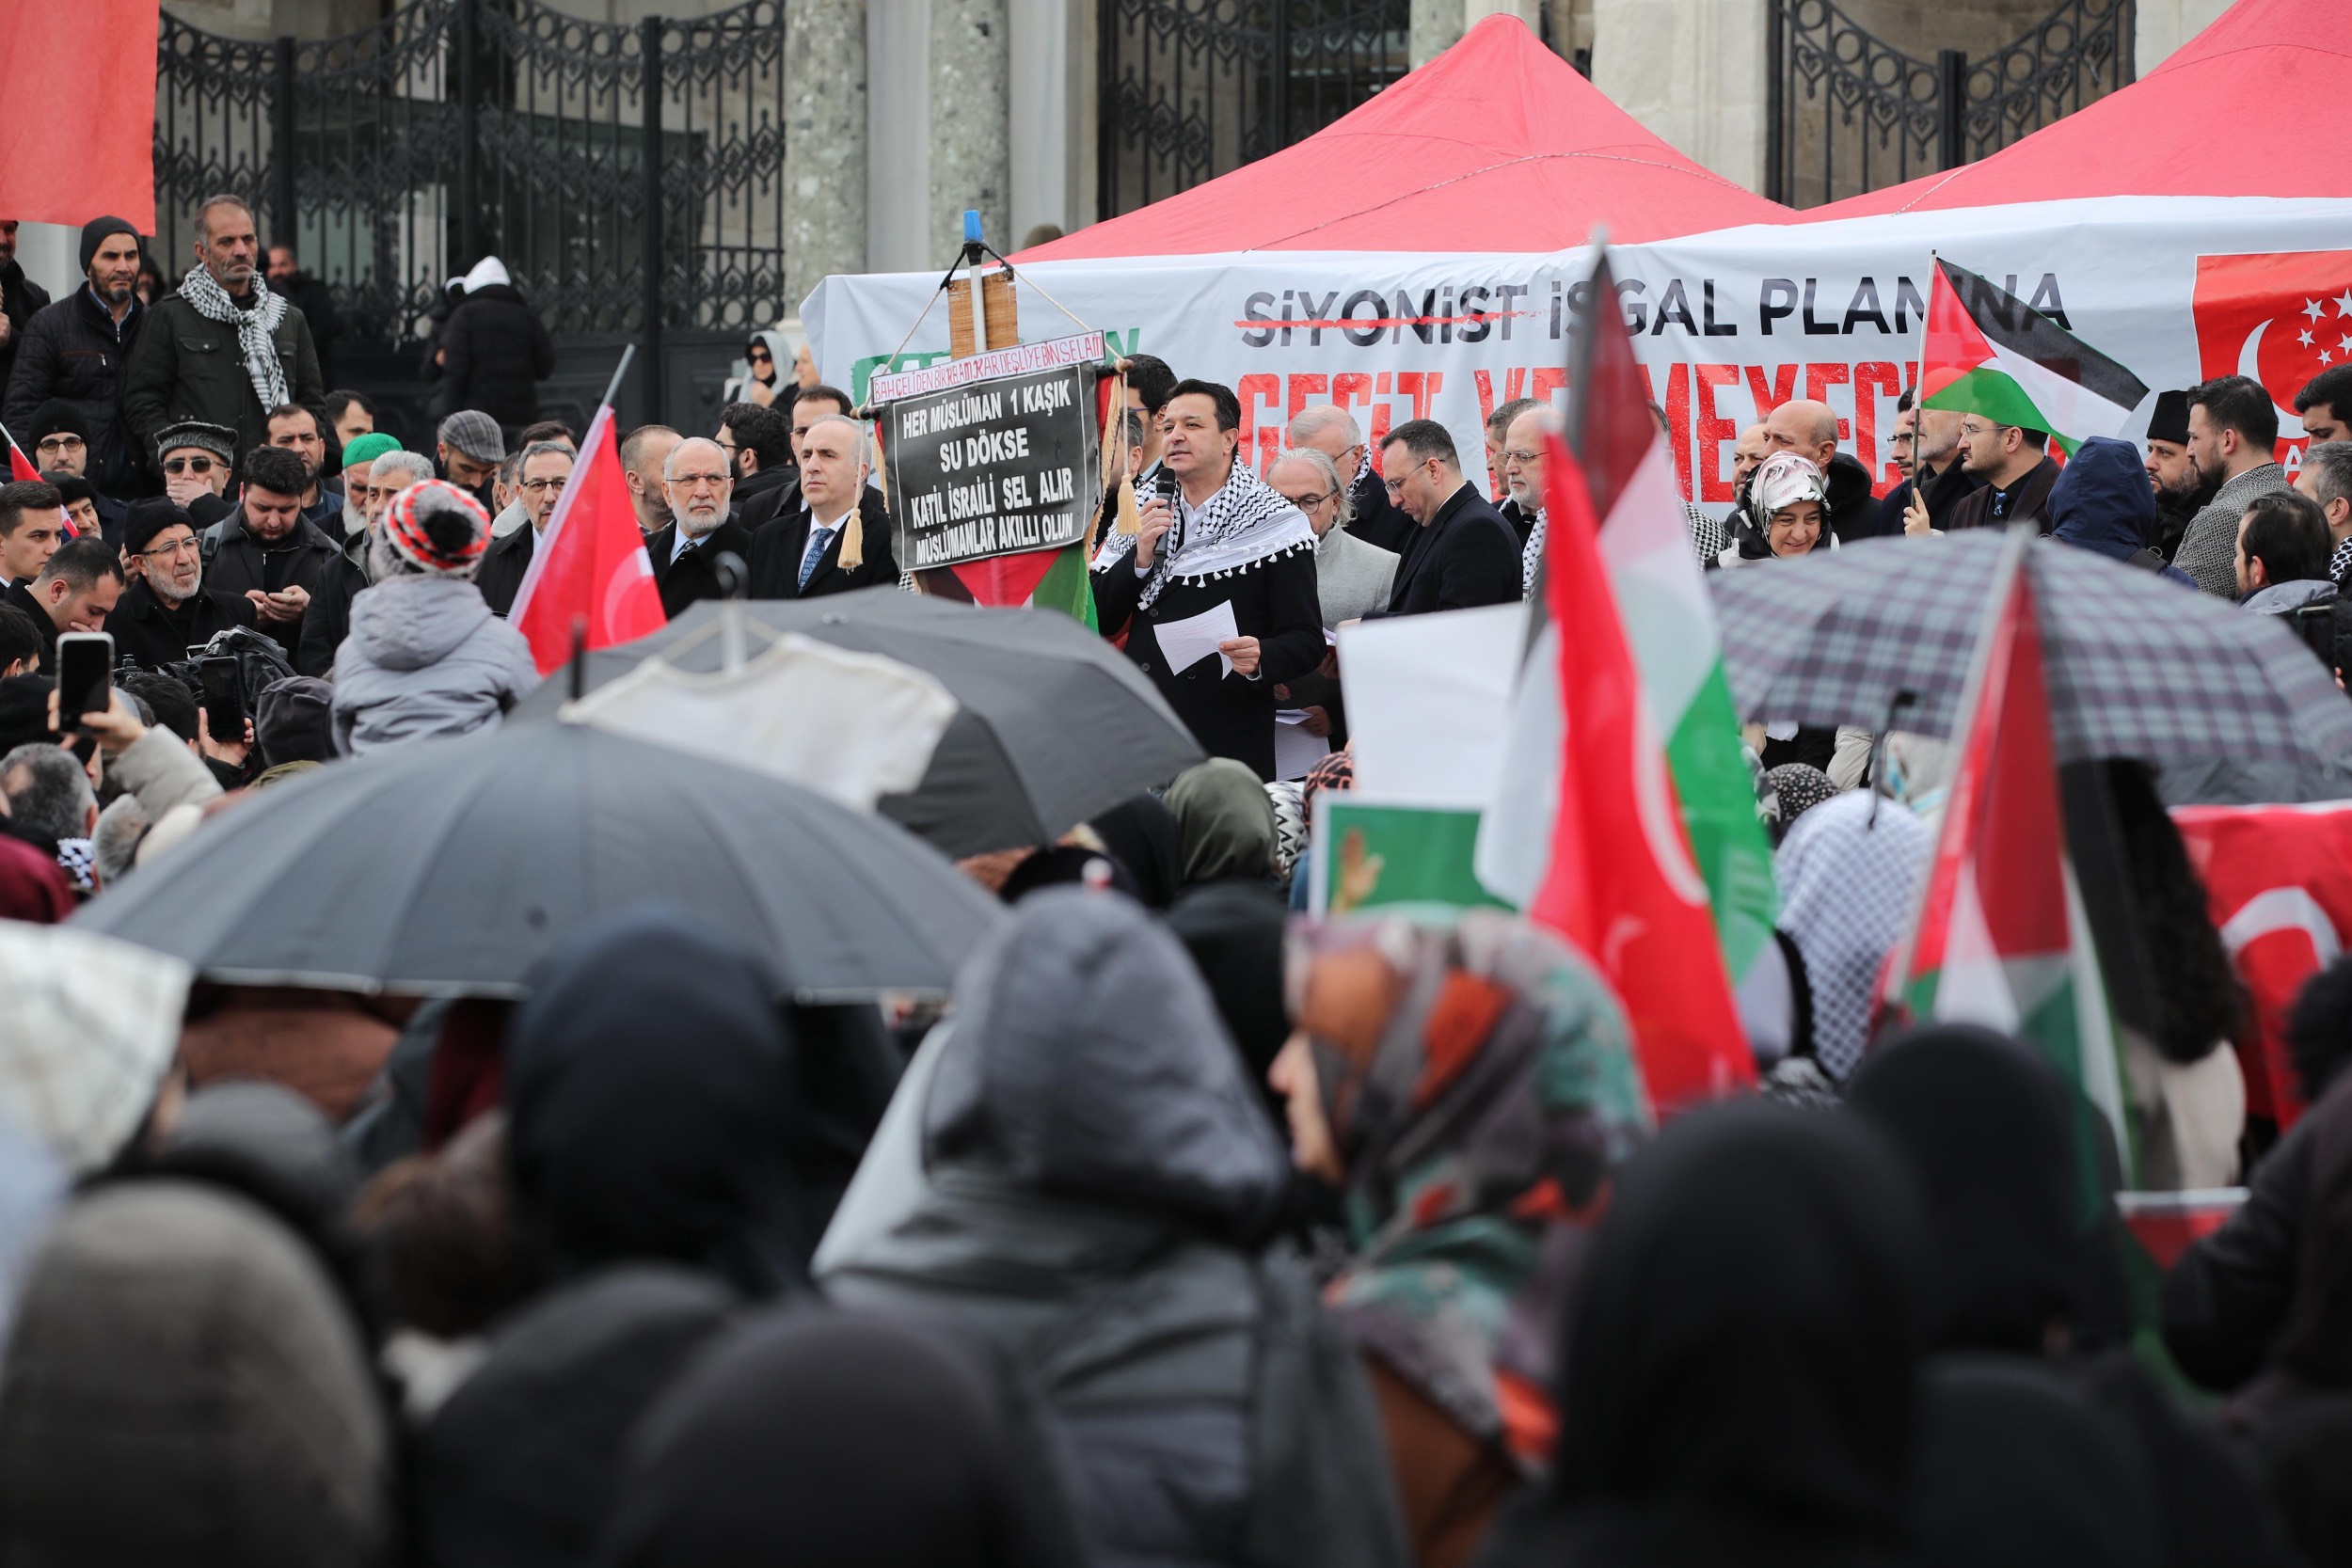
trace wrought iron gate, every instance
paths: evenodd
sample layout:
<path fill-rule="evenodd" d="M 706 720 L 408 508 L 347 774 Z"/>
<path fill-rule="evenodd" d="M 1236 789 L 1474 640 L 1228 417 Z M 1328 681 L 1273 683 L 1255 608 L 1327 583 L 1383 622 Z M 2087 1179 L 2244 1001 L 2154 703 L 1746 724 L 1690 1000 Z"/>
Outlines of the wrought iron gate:
<path fill-rule="evenodd" d="M 681 400 L 688 370 L 726 359 L 750 331 L 787 312 L 784 262 L 784 0 L 753 0 L 711 16 L 613 25 L 565 16 L 534 0 L 410 0 L 375 25 L 326 41 L 239 41 L 214 36 L 166 14 L 161 23 L 155 165 L 162 261 L 173 273 L 188 265 L 190 222 L 203 198 L 225 189 L 252 198 L 267 242 L 293 242 L 306 272 L 328 283 L 345 325 L 338 379 L 389 401 L 416 437 L 422 419 L 421 341 L 444 282 L 485 255 L 498 255 L 546 321 L 560 348 L 552 404 L 592 406 L 625 340 L 638 340 L 642 359 L 623 414 L 650 419 Z"/>
<path fill-rule="evenodd" d="M 1112 217 L 1192 186 L 1300 140 L 1358 106 L 1409 68 L 1409 0 L 1103 0 L 1100 16 L 1099 213 Z"/>
<path fill-rule="evenodd" d="M 2053 12 L 2010 45 L 1981 59 L 1946 49 L 1931 59 L 1904 52 L 1871 35 L 1830 0 L 1770 0 L 1767 196 L 1796 207 L 1813 206 L 1963 165 L 2008 145 L 2134 80 L 2134 0 L 2063 0 Z"/>

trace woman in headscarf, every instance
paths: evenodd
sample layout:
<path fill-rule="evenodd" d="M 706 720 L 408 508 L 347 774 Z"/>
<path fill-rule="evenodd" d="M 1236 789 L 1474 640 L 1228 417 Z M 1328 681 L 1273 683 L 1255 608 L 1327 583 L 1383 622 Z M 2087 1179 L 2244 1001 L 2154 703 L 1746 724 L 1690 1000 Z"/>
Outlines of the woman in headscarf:
<path fill-rule="evenodd" d="M 752 1321 L 716 1345 L 657 1403 L 636 1433 L 613 1522 L 596 1561 L 605 1568 L 1080 1568 L 1086 1560 L 1053 1474 L 1046 1446 L 1014 1377 L 986 1345 L 934 1325 L 843 1316 L 772 1314 Z"/>
<path fill-rule="evenodd" d="M 1181 774 L 1168 791 L 1167 803 L 1176 817 L 1182 837 L 1180 902 L 1192 890 L 1226 880 L 1274 888 L 1278 828 L 1274 807 L 1258 778 L 1241 764 L 1227 758 L 1214 758 Z"/>
<path fill-rule="evenodd" d="M 1933 835 L 1903 807 L 1866 791 L 1848 791 L 1809 810 L 1790 829 L 1775 856 L 1775 875 L 1783 894 L 1779 926 L 1790 935 L 1803 958 L 1811 1001 L 1812 1055 L 1832 1080 L 1841 1081 L 1854 1069 L 1867 1043 L 1881 966 L 1915 911 L 1918 889 L 1933 849 Z"/>
<path fill-rule="evenodd" d="M 1684 1115 L 1618 1173 L 1567 1318 L 1559 1444 L 1547 1492 L 1515 1506 L 1499 1527 L 1484 1568 L 1873 1568 L 1910 1561 L 1903 1518 L 1918 1417 L 1918 1377 L 1928 1306 L 1918 1206 L 1900 1163 L 1868 1129 L 1848 1119 L 1750 1102 Z"/>
<path fill-rule="evenodd" d="M 745 351 L 745 368 L 741 375 L 730 377 L 723 390 L 722 404 L 742 401 L 768 407 L 776 403 L 779 392 L 789 392 L 794 386 L 792 353 L 783 333 L 772 330 L 762 330 L 752 333 Z"/>
<path fill-rule="evenodd" d="M 1822 769 L 1804 763 L 1785 763 L 1768 769 L 1766 777 L 1771 801 L 1770 830 L 1775 846 L 1784 841 L 1789 830 L 1806 811 L 1833 798 L 1838 791 Z"/>
<path fill-rule="evenodd" d="M 1560 1226 L 1597 1211 L 1610 1169 L 1647 1134 L 1652 1121 L 1622 1014 L 1605 982 L 1571 949 L 1519 918 L 1486 911 L 1364 916 L 1302 928 L 1290 965 L 1295 1032 L 1270 1076 L 1287 1101 L 1295 1164 L 1343 1188 L 1353 1256 L 1325 1293 L 1367 1361 L 1417 1558 L 1422 1568 L 1453 1568 L 1470 1560 L 1508 1492 L 1542 1472 L 1554 1436 L 1546 1256 Z"/>
<path fill-rule="evenodd" d="M 1238 456 L 1240 405 L 1231 388 L 1190 379 L 1176 386 L 1163 412 L 1163 473 L 1176 491 L 1143 499 L 1136 533 L 1112 531 L 1099 546 L 1090 575 L 1101 633 L 1107 638 L 1125 634 L 1125 653 L 1152 681 L 1210 755 L 1238 759 L 1264 782 L 1275 778 L 1276 689 L 1317 668 L 1325 657 L 1313 531 L 1306 517 Z M 1232 629 L 1210 646 L 1175 633 L 1177 625 L 1215 614 Z"/>
<path fill-rule="evenodd" d="M 1820 549 L 1835 549 L 1837 542 L 1827 522 L 1826 481 L 1819 467 L 1793 451 L 1780 451 L 1766 459 L 1750 480 L 1750 511 L 1734 513 L 1735 542 L 1721 552 L 1718 564 L 1726 568 L 1759 561 L 1797 559 Z M 1793 721 L 1772 721 L 1761 726 L 1761 738 L 1752 737 L 1768 769 L 1787 764 L 1804 764 L 1822 771 L 1845 788 L 1858 781 L 1868 752 L 1866 732 L 1831 726 L 1800 726 Z"/>
<path fill-rule="evenodd" d="M 922 1190 L 891 1199 L 883 1220 L 827 1242 L 823 1278 L 829 1296 L 845 1307 L 946 1323 L 987 1338 L 1015 1360 L 1037 1395 L 1080 1528 L 1099 1568 L 1244 1565 L 1263 1568 L 1396 1568 L 1406 1560 L 1364 1375 L 1325 1313 L 1292 1245 L 1265 1240 L 1288 1196 L 1283 1150 L 1184 952 L 1154 920 L 1125 898 L 1050 887 L 1023 901 L 968 962 L 957 985 L 957 1008 L 919 1105 Z"/>

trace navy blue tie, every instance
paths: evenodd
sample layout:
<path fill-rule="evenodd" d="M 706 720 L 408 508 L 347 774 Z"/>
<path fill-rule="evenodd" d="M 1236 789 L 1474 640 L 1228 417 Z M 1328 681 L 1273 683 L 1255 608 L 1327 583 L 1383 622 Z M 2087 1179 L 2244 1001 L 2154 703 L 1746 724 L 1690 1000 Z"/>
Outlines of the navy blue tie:
<path fill-rule="evenodd" d="M 798 586 L 802 591 L 805 589 L 834 531 L 831 529 L 818 527 L 812 529 L 810 540 L 799 571 Z"/>

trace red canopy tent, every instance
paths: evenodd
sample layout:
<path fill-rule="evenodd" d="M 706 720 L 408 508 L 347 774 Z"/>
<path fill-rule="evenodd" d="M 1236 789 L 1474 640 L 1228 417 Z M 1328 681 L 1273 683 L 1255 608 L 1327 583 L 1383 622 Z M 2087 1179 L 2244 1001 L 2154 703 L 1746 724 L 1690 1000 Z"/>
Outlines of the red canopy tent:
<path fill-rule="evenodd" d="M 2292 154 L 2340 114 L 2344 79 L 2352 67 L 2352 6 L 2338 0 L 2241 0 L 2148 76 L 1999 151 L 1959 168 L 1808 210 L 1801 221 L 2114 196 L 2352 197 L 2352 162 Z"/>
<path fill-rule="evenodd" d="M 1786 223 L 1793 214 L 1686 158 L 1635 121 L 1514 18 L 1494 15 L 1479 23 L 1454 46 L 1316 135 L 1216 180 L 1025 252 L 1019 260 L 1042 261 L 1263 250 L 1464 252 L 1544 252 L 1584 244 L 1596 224 L 1605 224 L 1613 243 L 1637 243 L 1754 222 Z"/>

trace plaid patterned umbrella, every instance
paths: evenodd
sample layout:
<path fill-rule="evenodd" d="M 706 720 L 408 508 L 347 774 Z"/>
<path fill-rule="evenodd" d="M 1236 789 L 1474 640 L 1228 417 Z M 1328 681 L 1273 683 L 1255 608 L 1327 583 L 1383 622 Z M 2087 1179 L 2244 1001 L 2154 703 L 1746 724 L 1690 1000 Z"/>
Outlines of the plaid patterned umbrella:
<path fill-rule="evenodd" d="M 2080 548 L 2042 540 L 2027 555 L 2045 642 L 2055 743 L 2061 760 L 2116 756 L 2166 762 L 2217 758 L 2352 765 L 2352 703 L 2287 625 Z M 1979 626 L 2005 539 L 1990 528 L 1933 539 L 1879 538 L 1791 562 L 1754 562 L 1712 576 L 1727 674 L 1742 718 L 1883 728 L 1897 692 L 1916 694 L 1896 727 L 1946 736 L 1953 731 Z"/>

